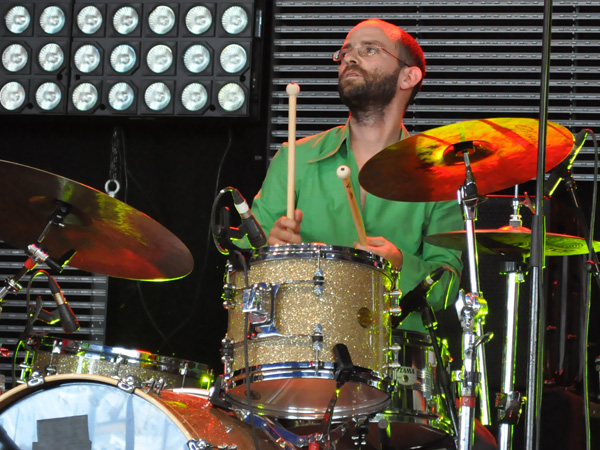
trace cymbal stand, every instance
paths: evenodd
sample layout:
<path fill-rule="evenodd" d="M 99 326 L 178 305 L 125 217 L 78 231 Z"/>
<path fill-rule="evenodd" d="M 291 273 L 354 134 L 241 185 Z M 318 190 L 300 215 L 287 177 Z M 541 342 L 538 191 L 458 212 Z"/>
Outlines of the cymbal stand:
<path fill-rule="evenodd" d="M 516 356 L 517 320 L 519 293 L 519 284 L 523 281 L 527 271 L 525 262 L 509 261 L 504 261 L 502 273 L 507 276 L 507 298 L 506 307 L 507 311 L 505 319 L 506 330 L 503 353 L 502 366 L 501 392 L 496 394 L 496 404 L 499 424 L 498 437 L 498 444 L 499 450 L 510 450 L 512 446 L 513 427 L 518 423 L 522 408 L 523 398 L 519 392 L 513 391 L 514 385 L 514 372 Z M 513 203 L 513 213 L 510 218 L 509 225 L 515 227 L 523 226 L 519 211 L 520 205 L 518 197 L 518 189 L 516 185 Z"/>
<path fill-rule="evenodd" d="M 472 448 L 474 433 L 475 401 L 478 382 L 481 401 L 482 424 L 490 425 L 490 418 L 485 357 L 482 344 L 488 340 L 491 335 L 483 333 L 484 318 L 487 313 L 487 304 L 480 294 L 477 259 L 477 248 L 474 224 L 479 197 L 475 180 L 470 163 L 469 152 L 473 147 L 473 142 L 468 141 L 454 145 L 456 152 L 462 152 L 466 171 L 465 184 L 458 189 L 457 193 L 458 201 L 463 209 L 467 241 L 471 294 L 465 294 L 462 290 L 455 305 L 463 331 L 463 370 L 461 376 L 459 405 L 459 427 L 458 446 L 459 450 L 468 450 Z"/>

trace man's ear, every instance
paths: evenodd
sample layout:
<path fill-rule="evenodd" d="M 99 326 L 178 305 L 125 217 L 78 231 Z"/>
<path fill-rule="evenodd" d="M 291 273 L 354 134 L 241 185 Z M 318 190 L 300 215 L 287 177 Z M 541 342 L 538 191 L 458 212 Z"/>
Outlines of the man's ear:
<path fill-rule="evenodd" d="M 399 85 L 402 89 L 406 90 L 410 90 L 415 86 L 422 80 L 423 76 L 422 72 L 420 68 L 416 66 L 410 66 L 404 68 L 401 72 L 399 78 Z"/>

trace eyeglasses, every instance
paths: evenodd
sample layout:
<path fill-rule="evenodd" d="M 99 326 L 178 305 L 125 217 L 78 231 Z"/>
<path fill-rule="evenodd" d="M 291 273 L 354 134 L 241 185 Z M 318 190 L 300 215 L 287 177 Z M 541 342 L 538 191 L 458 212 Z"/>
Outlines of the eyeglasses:
<path fill-rule="evenodd" d="M 366 57 L 370 57 L 374 56 L 378 54 L 382 51 L 386 53 L 396 59 L 403 64 L 408 66 L 408 64 L 400 59 L 382 46 L 378 45 L 364 45 L 366 46 L 361 46 L 349 48 L 343 48 L 338 50 L 333 53 L 332 58 L 335 62 L 339 64 L 354 50 L 356 50 L 359 56 L 363 58 Z"/>

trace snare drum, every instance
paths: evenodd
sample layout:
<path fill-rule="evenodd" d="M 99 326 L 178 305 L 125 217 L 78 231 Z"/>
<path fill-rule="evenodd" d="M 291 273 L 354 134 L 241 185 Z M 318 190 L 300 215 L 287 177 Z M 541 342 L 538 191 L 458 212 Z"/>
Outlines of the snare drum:
<path fill-rule="evenodd" d="M 388 373 L 394 384 L 394 392 L 388 408 L 372 417 L 367 441 L 377 448 L 381 446 L 378 425 L 381 420 L 388 422 L 388 447 L 396 449 L 409 449 L 443 441 L 453 432 L 452 424 L 450 418 L 445 416 L 445 409 L 439 388 L 436 374 L 437 363 L 429 335 L 403 330 L 393 330 Z M 447 348 L 443 346 L 441 350 L 442 356 L 446 361 L 450 359 Z"/>
<path fill-rule="evenodd" d="M 356 370 L 349 381 L 342 386 L 334 411 L 334 417 L 346 417 L 378 411 L 389 401 L 389 382 L 381 373 L 386 365 L 386 349 L 389 345 L 389 308 L 384 294 L 391 289 L 392 277 L 384 260 L 370 253 L 350 248 L 315 244 L 262 247 L 250 261 L 247 289 L 244 272 L 228 273 L 229 282 L 234 285 L 237 292 L 229 307 L 228 341 L 231 355 L 224 379 L 225 396 L 236 406 L 246 407 L 245 345 L 247 345 L 249 374 L 252 383 L 251 402 L 266 415 L 289 418 L 314 419 L 322 417 L 336 388 L 334 358 L 331 349 L 338 343 L 346 344 Z"/>
<path fill-rule="evenodd" d="M 212 374 L 206 365 L 194 362 L 153 354 L 145 351 L 128 349 L 65 339 L 44 338 L 34 345 L 34 355 L 32 369 L 43 376 L 68 373 L 81 374 L 95 374 L 120 379 L 127 379 L 129 383 L 137 387 L 160 386 L 161 390 L 186 387 L 208 388 L 212 383 Z"/>
<path fill-rule="evenodd" d="M 208 448 L 230 448 L 249 449 L 254 448 L 250 425 L 243 423 L 232 414 L 212 407 L 205 391 L 197 395 L 178 394 L 172 391 L 163 391 L 160 396 L 147 394 L 130 386 L 124 388 L 116 379 L 95 375 L 66 374 L 34 379 L 27 385 L 21 385 L 0 396 L 0 423 L 1 443 L 7 444 L 11 441 L 21 450 L 43 449 L 48 450 L 62 450 L 66 448 L 76 448 L 80 450 L 187 450 L 193 448 L 204 448 L 197 441 L 204 440 Z M 259 432 L 258 437 L 261 449 L 272 450 L 279 448 Z"/>

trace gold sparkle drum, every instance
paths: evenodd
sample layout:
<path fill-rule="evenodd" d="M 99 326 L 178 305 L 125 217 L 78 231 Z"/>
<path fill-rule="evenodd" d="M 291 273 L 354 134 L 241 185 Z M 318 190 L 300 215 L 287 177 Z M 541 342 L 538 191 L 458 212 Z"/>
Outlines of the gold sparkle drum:
<path fill-rule="evenodd" d="M 0 443 L 6 444 L 7 448 L 57 450 L 65 448 L 83 450 L 185 450 L 196 448 L 230 448 L 249 449 L 254 447 L 250 426 L 238 420 L 234 415 L 210 406 L 205 390 L 197 395 L 179 394 L 165 389 L 160 396 L 147 394 L 131 386 L 124 386 L 115 379 L 96 375 L 65 374 L 34 379 L 0 396 Z M 260 432 L 258 436 L 261 450 L 274 450 L 278 448 Z"/>
<path fill-rule="evenodd" d="M 437 363 L 429 335 L 405 330 L 393 330 L 388 375 L 393 380 L 394 388 L 390 402 L 386 408 L 372 418 L 367 440 L 378 449 L 380 444 L 378 429 L 379 421 L 384 420 L 388 423 L 389 441 L 387 447 L 397 449 L 419 448 L 448 439 L 452 430 L 452 422 L 446 415 L 436 375 Z M 450 357 L 446 346 L 441 347 L 442 358 L 448 361 Z"/>
<path fill-rule="evenodd" d="M 127 379 L 129 383 L 137 387 L 143 387 L 160 390 L 186 387 L 207 388 L 212 384 L 213 374 L 206 365 L 198 363 L 150 353 L 146 351 L 113 347 L 97 344 L 65 339 L 55 339 L 45 337 L 33 344 L 34 354 L 32 370 L 43 376 L 68 373 L 81 374 L 95 374 L 120 379 Z"/>
<path fill-rule="evenodd" d="M 224 347 L 226 370 L 223 383 L 226 396 L 235 406 L 247 407 L 245 345 L 247 345 L 249 374 L 251 381 L 251 402 L 266 415 L 289 418 L 314 419 L 322 417 L 336 388 L 335 365 L 332 349 L 338 343 L 346 344 L 356 370 L 350 380 L 342 386 L 334 411 L 334 417 L 346 417 L 379 411 L 389 400 L 389 384 L 387 378 L 381 374 L 387 362 L 385 349 L 389 346 L 389 308 L 384 294 L 391 289 L 392 279 L 386 261 L 370 253 L 351 248 L 313 244 L 275 246 L 259 249 L 250 262 L 247 283 L 243 271 L 228 273 L 229 285 L 233 284 L 237 293 L 229 304 L 229 325 Z"/>

